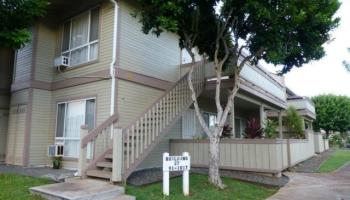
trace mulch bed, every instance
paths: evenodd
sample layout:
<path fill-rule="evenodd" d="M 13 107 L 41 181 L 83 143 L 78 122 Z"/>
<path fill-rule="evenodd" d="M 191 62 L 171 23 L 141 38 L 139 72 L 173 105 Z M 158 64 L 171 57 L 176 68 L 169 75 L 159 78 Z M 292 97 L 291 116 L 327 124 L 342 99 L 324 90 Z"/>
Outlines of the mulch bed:
<path fill-rule="evenodd" d="M 288 183 L 289 179 L 287 176 L 276 177 L 268 176 L 263 175 L 254 173 L 240 171 L 226 170 L 220 170 L 221 176 L 240 180 L 250 182 L 276 187 L 282 187 Z M 162 180 L 162 168 L 154 168 L 152 169 L 148 169 L 135 172 L 128 178 L 127 183 L 134 186 L 140 186 L 163 181 Z M 191 168 L 191 173 L 208 174 L 208 169 L 204 168 Z M 171 172 L 170 176 L 172 177 L 181 176 L 181 172 Z"/>

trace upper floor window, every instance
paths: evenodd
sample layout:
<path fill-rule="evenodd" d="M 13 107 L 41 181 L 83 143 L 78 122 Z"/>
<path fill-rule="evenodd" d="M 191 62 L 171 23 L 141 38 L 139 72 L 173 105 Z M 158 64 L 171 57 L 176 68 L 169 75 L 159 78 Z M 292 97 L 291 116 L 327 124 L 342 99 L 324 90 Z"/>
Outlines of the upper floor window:
<path fill-rule="evenodd" d="M 63 56 L 69 57 L 70 66 L 78 65 L 84 63 L 97 59 L 98 55 L 99 43 L 99 9 L 95 8 L 79 15 L 71 19 L 64 23 L 63 28 L 63 34 L 61 50 Z"/>

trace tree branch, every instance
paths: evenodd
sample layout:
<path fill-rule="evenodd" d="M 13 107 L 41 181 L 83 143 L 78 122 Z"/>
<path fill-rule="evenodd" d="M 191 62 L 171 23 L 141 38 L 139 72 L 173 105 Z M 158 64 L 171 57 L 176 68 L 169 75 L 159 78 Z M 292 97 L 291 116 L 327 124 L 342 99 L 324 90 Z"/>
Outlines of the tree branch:
<path fill-rule="evenodd" d="M 257 56 L 261 56 L 265 49 L 262 47 L 254 54 L 252 54 L 243 58 L 242 62 L 239 64 L 238 68 L 238 72 L 240 72 L 246 63 L 246 62 L 250 61 L 254 58 L 259 57 Z"/>

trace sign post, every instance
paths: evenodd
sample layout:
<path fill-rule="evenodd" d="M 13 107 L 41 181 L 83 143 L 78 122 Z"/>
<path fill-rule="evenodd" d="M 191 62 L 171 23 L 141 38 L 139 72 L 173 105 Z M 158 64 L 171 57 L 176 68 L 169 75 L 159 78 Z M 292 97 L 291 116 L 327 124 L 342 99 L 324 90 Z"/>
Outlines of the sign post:
<path fill-rule="evenodd" d="M 170 180 L 169 172 L 174 171 L 183 171 L 183 194 L 186 196 L 190 195 L 189 194 L 189 178 L 190 162 L 190 158 L 189 153 L 185 152 L 180 156 L 169 156 L 169 153 L 163 153 L 163 194 L 167 196 L 169 196 L 169 178 Z"/>

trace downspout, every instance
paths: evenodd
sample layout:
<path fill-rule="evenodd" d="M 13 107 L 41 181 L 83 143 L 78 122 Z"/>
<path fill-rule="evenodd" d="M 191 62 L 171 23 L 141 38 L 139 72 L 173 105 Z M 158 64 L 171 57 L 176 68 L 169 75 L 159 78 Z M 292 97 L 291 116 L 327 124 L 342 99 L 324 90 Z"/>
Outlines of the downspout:
<path fill-rule="evenodd" d="M 115 86 L 116 80 L 115 76 L 116 74 L 115 70 L 116 62 L 116 58 L 117 40 L 117 31 L 118 15 L 118 11 L 119 7 L 117 2 L 115 1 L 117 0 L 110 0 L 110 1 L 114 6 L 114 12 L 113 35 L 113 39 L 112 58 L 112 62 L 110 63 L 110 67 L 111 85 L 111 99 L 110 114 L 111 116 L 114 114 L 115 106 Z"/>

